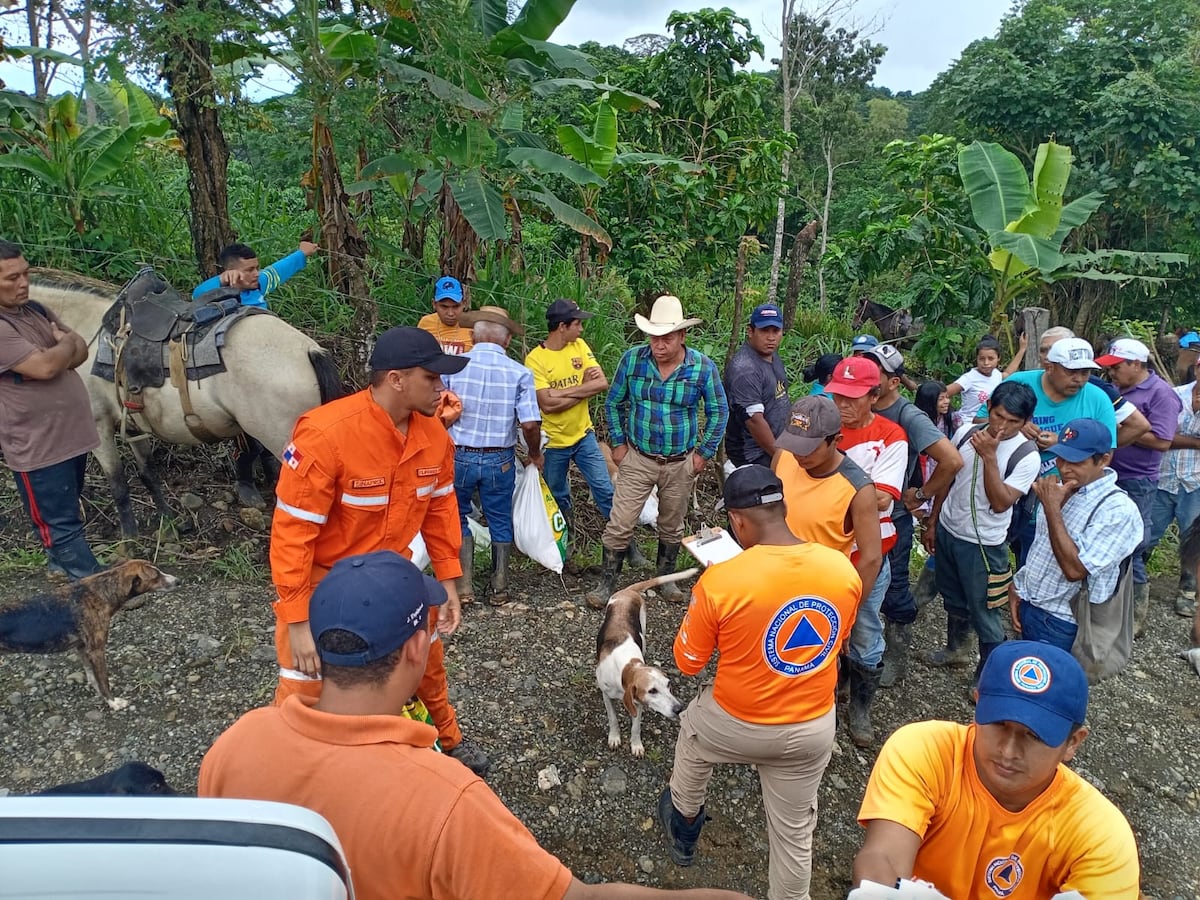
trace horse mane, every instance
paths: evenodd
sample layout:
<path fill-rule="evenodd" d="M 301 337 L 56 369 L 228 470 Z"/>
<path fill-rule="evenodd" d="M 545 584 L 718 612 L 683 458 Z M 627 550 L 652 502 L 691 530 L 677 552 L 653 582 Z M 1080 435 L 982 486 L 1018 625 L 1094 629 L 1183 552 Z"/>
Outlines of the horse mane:
<path fill-rule="evenodd" d="M 120 290 L 119 286 L 87 276 L 54 268 L 34 267 L 31 271 L 31 280 L 36 283 L 60 290 L 72 290 L 94 295 L 100 298 L 111 301 Z"/>

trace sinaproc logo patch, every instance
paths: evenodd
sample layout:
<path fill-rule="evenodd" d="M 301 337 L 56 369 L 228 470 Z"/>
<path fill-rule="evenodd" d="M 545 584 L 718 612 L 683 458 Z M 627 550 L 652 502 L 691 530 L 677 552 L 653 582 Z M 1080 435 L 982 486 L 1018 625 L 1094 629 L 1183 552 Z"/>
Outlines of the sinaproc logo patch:
<path fill-rule="evenodd" d="M 785 677 L 796 677 L 815 670 L 828 659 L 836 646 L 842 627 L 840 614 L 834 606 L 822 598 L 808 596 L 793 598 L 781 607 L 768 625 L 763 642 L 764 661 L 774 670 Z"/>
<path fill-rule="evenodd" d="M 1049 668 L 1043 660 L 1034 656 L 1026 656 L 1014 661 L 1011 671 L 1011 682 L 1019 690 L 1026 693 L 1041 694 L 1049 688 L 1051 681 L 1051 674 Z"/>
<path fill-rule="evenodd" d="M 985 878 L 986 883 L 996 896 L 1001 898 L 1009 896 L 1018 886 L 1023 876 L 1023 868 L 1021 864 L 1019 855 L 1014 853 L 1007 857 L 999 857 L 992 860 L 987 867 Z"/>

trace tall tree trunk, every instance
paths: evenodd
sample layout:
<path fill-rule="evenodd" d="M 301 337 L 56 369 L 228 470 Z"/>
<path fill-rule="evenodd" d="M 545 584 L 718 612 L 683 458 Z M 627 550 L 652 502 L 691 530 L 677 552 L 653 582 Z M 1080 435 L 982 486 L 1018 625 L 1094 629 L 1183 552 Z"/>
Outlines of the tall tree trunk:
<path fill-rule="evenodd" d="M 229 219 L 227 179 L 229 152 L 219 121 L 216 97 L 216 88 L 211 66 L 211 46 L 208 41 L 182 31 L 172 25 L 164 25 L 164 37 L 168 48 L 163 57 L 163 74 L 174 104 L 176 116 L 176 131 L 182 141 L 188 169 L 188 187 L 191 209 L 190 228 L 193 248 L 201 278 L 206 278 L 216 273 L 218 252 L 237 237 Z M 164 11 L 182 12 L 189 5 L 186 0 L 166 0 Z M 200 2 L 201 10 L 208 4 Z"/>
<path fill-rule="evenodd" d="M 823 261 L 828 241 L 828 227 L 835 172 L 836 167 L 833 162 L 833 143 L 835 138 L 831 135 L 827 135 L 823 141 L 823 150 L 827 173 L 825 194 L 821 219 L 821 240 L 818 258 L 817 272 L 819 293 L 819 307 L 822 313 L 827 311 L 827 301 Z"/>
<path fill-rule="evenodd" d="M 726 359 L 732 356 L 743 337 L 740 326 L 742 320 L 745 288 L 745 276 L 747 265 L 747 259 L 751 252 L 757 252 L 758 243 L 755 237 L 744 235 L 739 241 L 736 258 L 734 290 L 734 303 L 731 320 L 733 324 L 727 348 Z"/>
<path fill-rule="evenodd" d="M 42 46 L 49 47 L 52 41 L 52 19 L 47 11 L 46 24 L 45 44 L 41 42 L 43 38 L 41 24 L 42 6 L 35 0 L 27 0 L 26 9 L 26 25 L 28 32 L 30 45 L 36 47 Z M 38 100 L 45 100 L 48 94 L 51 64 L 49 60 L 40 59 L 35 56 L 30 58 L 34 87 L 34 97 Z"/>
<path fill-rule="evenodd" d="M 793 324 L 798 304 L 798 299 L 804 268 L 815 241 L 820 222 L 814 219 L 796 234 L 790 251 L 788 279 L 782 311 L 784 332 L 789 330 Z"/>
<path fill-rule="evenodd" d="M 475 271 L 475 257 L 479 242 L 478 236 L 465 217 L 454 198 L 448 183 L 444 182 L 440 192 L 439 204 L 442 218 L 442 231 L 439 258 L 441 273 L 453 276 L 466 285 L 474 281 Z"/>
<path fill-rule="evenodd" d="M 1071 326 L 1077 335 L 1088 340 L 1094 340 L 1100 331 L 1102 322 L 1115 299 L 1115 287 L 1111 282 L 1080 280 L 1068 291 L 1076 300 L 1074 321 Z"/>

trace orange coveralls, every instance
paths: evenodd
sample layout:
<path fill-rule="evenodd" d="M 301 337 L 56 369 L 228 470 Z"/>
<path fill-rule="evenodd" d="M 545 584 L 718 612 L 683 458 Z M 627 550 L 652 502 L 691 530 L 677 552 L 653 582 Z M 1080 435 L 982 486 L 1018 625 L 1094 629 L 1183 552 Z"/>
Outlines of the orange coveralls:
<path fill-rule="evenodd" d="M 454 450 L 445 428 L 437 419 L 413 413 L 405 437 L 367 389 L 306 412 L 295 425 L 292 441 L 283 453 L 270 546 L 271 571 L 278 598 L 274 605 L 280 678 L 275 697 L 276 706 L 292 693 L 320 696 L 320 682 L 294 670 L 287 625 L 307 621 L 309 600 L 316 585 L 339 558 L 390 548 L 410 558 L 409 545 L 419 531 L 423 535 L 437 580 L 455 579 L 462 574 L 459 559 L 461 536 L 454 485 Z M 463 739 L 449 699 L 442 640 L 433 640 L 426 670 L 417 692 L 436 724 L 444 751 L 452 749 Z M 437 609 L 430 610 L 430 626 L 435 625 Z"/>

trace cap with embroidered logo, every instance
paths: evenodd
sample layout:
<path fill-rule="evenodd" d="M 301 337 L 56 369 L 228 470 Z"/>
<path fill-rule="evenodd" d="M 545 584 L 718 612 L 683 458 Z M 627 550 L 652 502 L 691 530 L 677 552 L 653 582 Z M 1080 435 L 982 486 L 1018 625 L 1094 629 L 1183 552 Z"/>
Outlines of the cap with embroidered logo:
<path fill-rule="evenodd" d="M 1150 355 L 1148 347 L 1143 343 L 1135 339 L 1118 339 L 1111 344 L 1107 353 L 1094 361 L 1099 365 L 1105 367 L 1114 366 L 1126 361 L 1148 362 Z"/>
<path fill-rule="evenodd" d="M 1101 368 L 1094 359 L 1094 352 L 1090 343 L 1084 339 L 1076 338 L 1063 338 L 1052 345 L 1047 354 L 1047 363 L 1054 363 L 1068 369 Z"/>
<path fill-rule="evenodd" d="M 560 298 L 552 302 L 547 309 L 546 316 L 549 327 L 553 328 L 562 323 L 567 323 L 579 320 L 591 319 L 595 314 L 581 309 L 578 304 L 571 300 Z"/>
<path fill-rule="evenodd" d="M 872 335 L 868 334 L 861 334 L 854 338 L 851 345 L 852 353 L 861 353 L 877 347 L 880 341 Z"/>
<path fill-rule="evenodd" d="M 806 456 L 813 453 L 830 437 L 840 432 L 842 425 L 840 414 L 832 400 L 824 396 L 810 396 L 799 399 L 792 407 L 789 423 L 775 441 L 776 447 L 800 456 Z"/>
<path fill-rule="evenodd" d="M 725 507 L 730 510 L 747 509 L 783 500 L 783 487 L 779 478 L 766 466 L 751 464 L 736 469 L 726 478 L 723 494 Z"/>
<path fill-rule="evenodd" d="M 879 365 L 870 359 L 852 356 L 842 360 L 835 368 L 832 376 L 825 389 L 828 394 L 856 398 L 862 397 L 881 385 L 881 371 Z"/>
<path fill-rule="evenodd" d="M 774 304 L 767 303 L 755 307 L 751 313 L 750 320 L 750 325 L 755 328 L 774 327 L 782 329 L 783 325 L 783 317 L 780 308 Z"/>
<path fill-rule="evenodd" d="M 434 305 L 441 300 L 451 300 L 456 303 L 462 303 L 464 296 L 462 286 L 459 280 L 450 276 L 441 276 L 436 283 L 433 298 Z"/>
<path fill-rule="evenodd" d="M 1088 682 L 1083 669 L 1070 653 L 1047 643 L 1027 641 L 1006 641 L 992 651 L 979 676 L 979 695 L 975 713 L 976 724 L 987 725 L 1002 722 L 1016 722 L 1026 727 L 1048 746 L 1059 747 L 1068 739 L 1075 725 L 1083 724 L 1086 717 L 1088 698 Z"/>
<path fill-rule="evenodd" d="M 461 371 L 470 361 L 469 357 L 444 354 L 440 344 L 431 333 L 415 327 L 397 326 L 380 335 L 369 359 L 369 368 L 373 371 L 401 370 L 412 368 L 422 368 L 440 375 L 453 374 Z"/>
<path fill-rule="evenodd" d="M 1068 422 L 1059 434 L 1057 442 L 1048 448 L 1048 452 L 1069 462 L 1082 462 L 1087 459 L 1113 450 L 1113 439 L 1112 434 L 1107 426 L 1096 420 L 1088 418 L 1080 418 Z"/>
<path fill-rule="evenodd" d="M 370 553 L 346 557 L 334 564 L 312 593 L 309 605 L 309 624 L 321 660 L 328 664 L 347 667 L 360 666 L 386 656 L 403 646 L 414 633 L 425 626 L 428 609 L 446 603 L 447 593 L 439 582 L 423 573 L 410 561 L 393 550 L 381 550 Z M 322 649 L 322 636 L 333 630 L 346 631 L 358 637 L 365 645 L 364 649 L 347 653 L 337 653 Z"/>
<path fill-rule="evenodd" d="M 880 344 L 862 355 L 875 360 L 884 371 L 893 376 L 901 375 L 905 372 L 904 358 L 900 351 L 890 344 Z"/>

